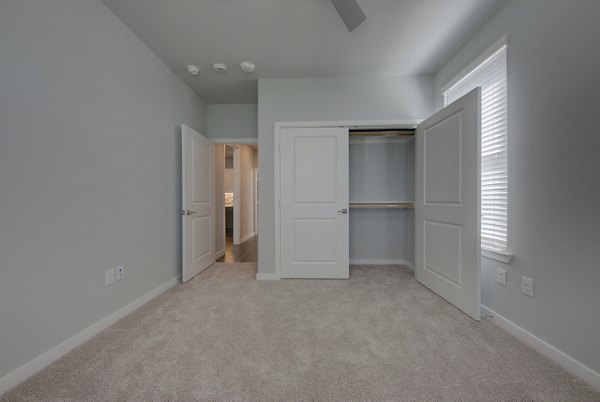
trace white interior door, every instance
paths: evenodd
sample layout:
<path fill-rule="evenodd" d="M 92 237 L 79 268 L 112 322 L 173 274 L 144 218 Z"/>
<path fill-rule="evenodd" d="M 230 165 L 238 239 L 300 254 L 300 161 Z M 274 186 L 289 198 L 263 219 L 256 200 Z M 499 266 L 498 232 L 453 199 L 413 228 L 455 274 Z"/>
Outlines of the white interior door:
<path fill-rule="evenodd" d="M 480 88 L 477 88 L 424 121 L 417 127 L 416 140 L 416 173 L 415 270 L 417 280 L 476 320 L 480 319 L 480 123 Z"/>
<path fill-rule="evenodd" d="M 281 128 L 280 133 L 281 202 L 281 278 L 349 278 L 349 219 L 348 215 L 349 201 L 348 172 L 348 130 L 344 128 Z"/>
<path fill-rule="evenodd" d="M 182 226 L 183 230 L 182 237 L 183 246 L 182 255 L 182 282 L 187 281 L 211 265 L 215 262 L 215 233 L 214 226 L 215 218 L 213 188 L 213 143 L 186 125 L 182 125 Z"/>

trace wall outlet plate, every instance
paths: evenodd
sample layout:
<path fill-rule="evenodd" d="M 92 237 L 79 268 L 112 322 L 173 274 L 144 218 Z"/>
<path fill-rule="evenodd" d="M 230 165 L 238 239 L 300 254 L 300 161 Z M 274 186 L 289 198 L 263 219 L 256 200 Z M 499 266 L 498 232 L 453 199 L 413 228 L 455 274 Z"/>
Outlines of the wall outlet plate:
<path fill-rule="evenodd" d="M 109 285 L 115 282 L 115 270 L 116 269 L 112 268 L 105 271 L 105 286 Z"/>
<path fill-rule="evenodd" d="M 522 277 L 521 290 L 523 294 L 533 297 L 533 280 L 534 279 L 523 276 Z"/>
<path fill-rule="evenodd" d="M 119 280 L 124 278 L 124 267 L 123 265 L 118 267 L 115 270 L 115 274 L 116 280 Z"/>
<path fill-rule="evenodd" d="M 507 282 L 507 273 L 505 269 L 499 267 L 498 266 L 497 271 L 496 281 L 501 284 L 505 286 L 506 286 Z"/>

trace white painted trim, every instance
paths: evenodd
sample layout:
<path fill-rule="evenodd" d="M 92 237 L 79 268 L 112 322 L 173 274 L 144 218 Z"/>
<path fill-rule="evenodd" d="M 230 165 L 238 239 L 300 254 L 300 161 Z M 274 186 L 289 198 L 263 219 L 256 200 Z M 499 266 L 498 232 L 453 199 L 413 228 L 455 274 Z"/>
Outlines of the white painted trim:
<path fill-rule="evenodd" d="M 225 146 L 222 144 L 215 144 L 213 147 L 213 152 L 215 156 L 214 186 L 215 194 L 214 207 L 215 213 L 215 230 L 217 228 L 217 222 L 220 222 L 222 237 L 218 241 L 223 243 L 223 248 L 215 252 L 215 261 L 224 255 L 226 250 L 226 224 L 224 194 L 225 156 Z M 214 233 L 214 243 L 216 248 L 217 236 L 217 229 Z"/>
<path fill-rule="evenodd" d="M 532 348 L 542 355 L 554 361 L 567 371 L 583 380 L 599 391 L 600 389 L 600 373 L 599 373 L 588 367 L 541 339 L 487 307 L 488 306 L 481 305 L 483 315 L 489 315 L 494 323 Z"/>
<path fill-rule="evenodd" d="M 243 236 L 240 240 L 240 244 L 241 244 L 248 240 L 256 235 L 253 231 L 245 236 Z"/>
<path fill-rule="evenodd" d="M 442 87 L 440 92 L 443 94 L 460 81 L 462 80 L 477 67 L 490 57 L 500 50 L 502 47 L 507 46 L 509 37 L 508 32 L 500 38 L 491 46 L 482 53 L 482 54 L 466 67 L 458 74 Z"/>
<path fill-rule="evenodd" d="M 276 133 L 278 134 L 280 128 L 309 127 L 321 128 L 334 127 L 361 128 L 415 128 L 424 119 L 403 119 L 401 120 L 365 120 L 343 121 L 307 121 L 285 122 L 275 122 Z"/>
<path fill-rule="evenodd" d="M 216 144 L 258 144 L 258 138 L 208 138 L 211 140 Z"/>
<path fill-rule="evenodd" d="M 166 291 L 179 283 L 179 276 L 171 279 L 156 288 L 145 294 L 118 310 L 112 313 L 78 333 L 72 336 L 63 342 L 33 359 L 0 379 L 0 395 L 6 392 L 62 357 L 72 350 L 79 346 L 113 324 L 120 319 L 126 316 Z"/>
<path fill-rule="evenodd" d="M 275 251 L 275 275 L 280 278 L 281 270 L 281 213 L 280 196 L 281 198 L 280 189 L 280 175 L 281 164 L 280 151 L 280 130 L 283 123 L 279 123 L 275 122 L 274 127 L 274 169 L 273 173 L 274 177 L 274 193 L 275 231 L 274 235 Z M 260 274 L 256 274 L 258 279 Z"/>
<path fill-rule="evenodd" d="M 233 147 L 233 189 L 234 193 L 233 206 L 233 244 L 238 246 L 241 242 L 241 208 L 242 204 L 241 199 L 241 152 L 239 147 Z"/>
<path fill-rule="evenodd" d="M 398 120 L 377 120 L 333 121 L 310 121 L 288 122 L 274 122 L 274 193 L 275 221 L 275 274 L 279 279 L 281 271 L 281 261 L 280 238 L 281 234 L 280 199 L 281 184 L 280 180 L 280 129 L 292 127 L 342 127 L 355 128 L 359 127 L 364 128 L 415 128 L 424 119 L 402 119 Z"/>
<path fill-rule="evenodd" d="M 280 276 L 278 274 L 274 273 L 257 273 L 256 276 L 256 280 L 266 281 L 269 280 L 280 280 Z"/>
<path fill-rule="evenodd" d="M 511 259 L 512 259 L 513 255 L 512 253 L 507 251 L 505 252 L 497 250 L 490 249 L 482 246 L 481 253 L 482 256 L 491 259 L 502 262 L 507 264 L 510 263 Z"/>
<path fill-rule="evenodd" d="M 258 232 L 258 168 L 254 166 L 253 171 L 253 229 L 255 234 L 259 233 Z"/>
<path fill-rule="evenodd" d="M 409 263 L 407 261 L 400 259 L 350 259 L 350 264 L 353 265 L 401 265 L 409 267 Z"/>

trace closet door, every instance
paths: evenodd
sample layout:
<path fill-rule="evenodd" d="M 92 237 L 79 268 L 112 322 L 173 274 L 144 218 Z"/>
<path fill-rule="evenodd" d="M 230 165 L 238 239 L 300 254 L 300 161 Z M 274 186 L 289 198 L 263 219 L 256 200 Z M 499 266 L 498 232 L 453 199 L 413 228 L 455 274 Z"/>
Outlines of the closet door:
<path fill-rule="evenodd" d="M 349 278 L 349 219 L 348 215 L 349 201 L 348 169 L 348 130 L 344 128 L 282 128 L 280 132 L 281 192 L 281 278 Z"/>
<path fill-rule="evenodd" d="M 480 319 L 480 140 L 480 88 L 477 88 L 424 121 L 417 127 L 416 140 L 416 171 L 415 270 L 417 280 L 476 320 Z"/>

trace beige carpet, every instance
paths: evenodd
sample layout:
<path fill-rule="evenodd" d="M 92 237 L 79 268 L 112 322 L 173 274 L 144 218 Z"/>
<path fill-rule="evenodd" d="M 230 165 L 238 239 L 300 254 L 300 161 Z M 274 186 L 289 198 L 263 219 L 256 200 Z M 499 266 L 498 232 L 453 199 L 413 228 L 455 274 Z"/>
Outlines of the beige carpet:
<path fill-rule="evenodd" d="M 272 282 L 255 282 L 256 264 L 218 264 L 187 283 L 174 288 L 111 327 L 26 382 L 1 397 L 2 401 L 39 400 L 144 401 L 241 400 L 419 400 L 446 401 L 469 400 L 565 400 L 600 401 L 600 394 L 595 392 L 488 321 L 477 323 L 417 283 L 410 270 L 392 266 L 352 267 L 350 280 L 287 280 Z"/>

